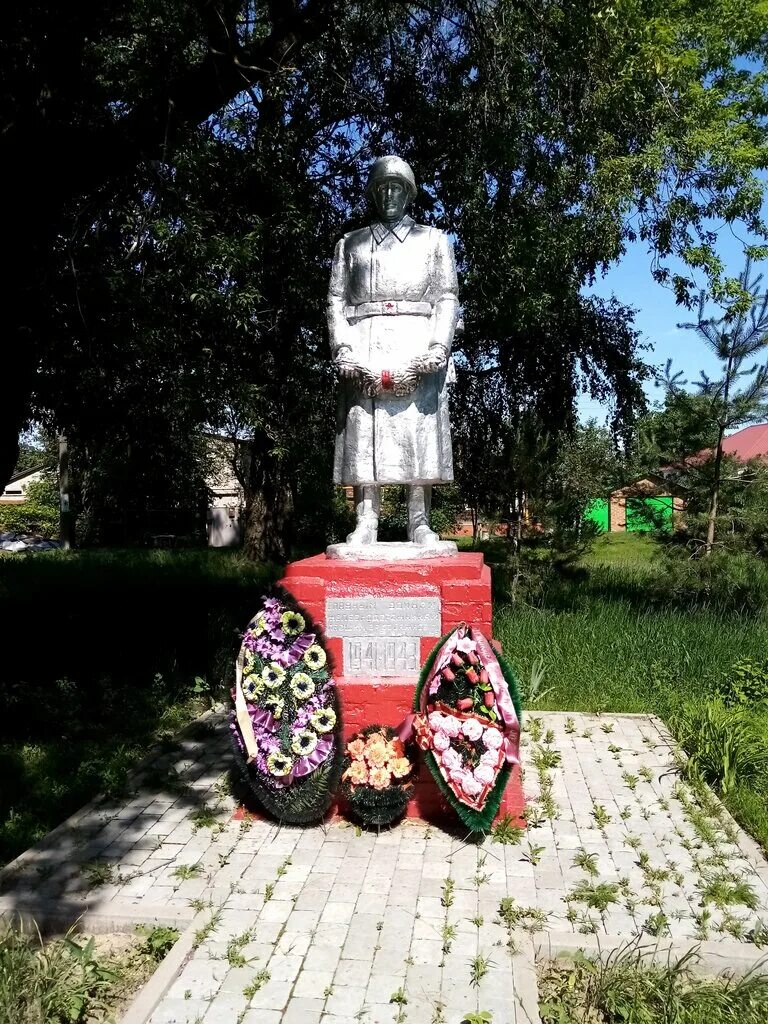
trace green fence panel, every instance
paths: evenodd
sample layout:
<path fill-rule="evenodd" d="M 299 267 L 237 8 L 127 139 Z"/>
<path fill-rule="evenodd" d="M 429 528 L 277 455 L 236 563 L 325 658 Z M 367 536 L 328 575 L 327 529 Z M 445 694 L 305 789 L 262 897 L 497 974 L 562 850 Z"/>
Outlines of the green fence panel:
<path fill-rule="evenodd" d="M 647 532 L 657 529 L 671 531 L 673 523 L 673 501 L 672 496 L 659 496 L 643 498 L 627 498 L 626 509 L 626 532 Z"/>
<path fill-rule="evenodd" d="M 607 499 L 602 498 L 598 498 L 590 501 L 585 510 L 584 515 L 585 520 L 593 522 L 600 532 L 609 532 L 609 504 Z"/>

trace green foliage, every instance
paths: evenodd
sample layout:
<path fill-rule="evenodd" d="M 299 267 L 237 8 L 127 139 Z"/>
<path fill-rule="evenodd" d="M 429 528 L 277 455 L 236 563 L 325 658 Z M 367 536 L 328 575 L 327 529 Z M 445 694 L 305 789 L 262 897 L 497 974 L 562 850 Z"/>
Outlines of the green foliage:
<path fill-rule="evenodd" d="M 270 5 L 229 4 L 208 19 L 206 10 L 171 0 L 155 11 L 140 3 L 79 13 L 52 3 L 25 9 L 8 25 L 6 115 L 2 144 L 15 202 L 5 225 L 11 261 L 5 314 L 19 396 L 3 407 L 0 473 L 15 463 L 16 436 L 31 408 L 69 430 L 82 482 L 79 498 L 96 538 L 116 528 L 138 532 L 121 510 L 197 506 L 202 473 L 195 443 L 204 422 L 248 438 L 248 550 L 274 553 L 285 546 L 295 513 L 315 530 L 328 525 L 333 498 L 327 474 L 332 429 L 326 399 L 332 387 L 321 323 L 332 238 L 363 221 L 362 184 L 367 156 L 394 144 L 413 164 L 422 186 L 414 212 L 456 234 L 468 331 L 458 344 L 460 419 L 490 423 L 492 440 L 519 424 L 504 413 L 525 403 L 536 409 L 550 434 L 573 422 L 574 397 L 583 381 L 596 399 L 616 393 L 617 418 L 629 421 L 642 403 L 641 366 L 629 309 L 584 294 L 583 288 L 638 238 L 654 253 L 653 273 L 683 300 L 693 287 L 689 272 L 671 273 L 671 256 L 711 278 L 728 294 L 710 225 L 727 221 L 764 238 L 760 209 L 764 186 L 756 171 L 765 165 L 763 17 L 761 2 L 666 5 L 659 0 L 575 9 L 561 0 L 540 9 L 511 2 L 301 6 L 289 20 Z M 52 38 L 64 40 L 52 104 L 40 99 Z M 479 414 L 470 381 L 498 394 Z M 509 478 L 518 492 L 526 474 L 516 461 Z M 287 48 L 291 51 L 291 74 L 276 74 Z M 39 169 L 51 176 L 40 202 Z"/>
<path fill-rule="evenodd" d="M 588 907 L 598 910 L 602 915 L 613 904 L 619 902 L 619 888 L 617 884 L 605 882 L 599 883 L 593 883 L 582 881 L 569 893 L 569 899 L 586 904 Z"/>
<path fill-rule="evenodd" d="M 717 683 L 716 689 L 726 707 L 732 705 L 752 707 L 768 703 L 768 660 L 739 659 L 732 667 Z"/>
<path fill-rule="evenodd" d="M 31 936 L 15 924 L 3 924 L 0 933 L 0 1023 L 6 1024 L 78 1024 L 103 1008 L 105 995 L 116 980 L 114 972 L 105 967 L 94 955 L 94 938 L 81 945 L 75 941 L 72 930 L 61 940 L 44 944 L 39 935 Z"/>
<path fill-rule="evenodd" d="M 684 703 L 672 716 L 671 724 L 676 737 L 688 754 L 691 769 L 705 781 L 727 794 L 738 784 L 748 784 L 765 778 L 768 771 L 768 741 L 765 728 L 766 716 L 756 718 L 753 710 L 740 707 L 726 707 L 718 697 L 710 700 Z"/>
<path fill-rule="evenodd" d="M 197 877 L 203 872 L 200 863 L 190 864 L 181 864 L 176 866 L 171 873 L 173 877 L 183 881 Z"/>
<path fill-rule="evenodd" d="M 87 884 L 91 889 L 99 887 L 106 884 L 111 884 L 115 879 L 115 864 L 105 861 L 94 860 L 84 863 L 80 869 Z"/>
<path fill-rule="evenodd" d="M 674 544 L 668 550 L 664 563 L 664 571 L 655 582 L 655 593 L 660 601 L 666 600 L 685 607 L 696 605 L 755 613 L 768 603 L 768 569 L 763 559 L 749 552 L 733 552 L 714 550 L 709 558 L 691 558 L 689 551 Z"/>
<path fill-rule="evenodd" d="M 754 911 L 758 905 L 757 897 L 753 889 L 744 878 L 735 878 L 730 874 L 724 872 L 707 879 L 701 887 L 701 899 L 702 905 L 710 903 L 721 909 L 731 906 L 745 906 Z"/>
<path fill-rule="evenodd" d="M 243 995 L 250 1001 L 257 992 L 269 981 L 271 976 L 269 971 L 265 968 L 261 968 L 254 976 L 251 982 L 243 988 Z"/>
<path fill-rule="evenodd" d="M 137 927 L 137 931 L 144 937 L 143 951 L 158 963 L 163 960 L 180 936 L 179 930 L 173 927 L 158 925 L 151 927 L 142 925 Z"/>
<path fill-rule="evenodd" d="M 40 479 L 32 481 L 27 487 L 26 494 L 28 500 L 58 513 L 60 505 L 59 488 L 55 473 L 48 471 L 43 474 Z"/>
<path fill-rule="evenodd" d="M 591 853 L 582 848 L 576 852 L 572 861 L 573 865 L 581 868 L 593 877 L 597 877 L 599 873 L 597 863 L 597 854 L 593 852 Z"/>
<path fill-rule="evenodd" d="M 710 403 L 706 396 L 681 390 L 666 391 L 662 406 L 646 414 L 639 419 L 636 427 L 637 435 L 635 458 L 633 468 L 637 476 L 657 472 L 662 467 L 677 463 L 705 449 L 712 448 L 717 442 L 717 429 L 708 417 L 711 411 Z"/>
<path fill-rule="evenodd" d="M 518 825 L 515 818 L 509 814 L 505 814 L 493 825 L 491 836 L 493 842 L 503 845 L 518 845 L 522 840 L 525 830 Z"/>
<path fill-rule="evenodd" d="M 407 530 L 407 505 L 406 488 L 402 486 L 387 486 L 382 489 L 382 504 L 379 525 L 379 539 L 384 541 L 393 540 L 402 540 Z M 454 532 L 457 519 L 463 510 L 463 502 L 460 489 L 454 485 L 435 487 L 433 494 L 430 522 L 431 527 L 442 536 L 450 535 Z"/>
<path fill-rule="evenodd" d="M 0 505 L 0 531 L 37 534 L 47 538 L 57 537 L 59 529 L 59 515 L 58 508 L 54 511 L 33 501 L 27 501 L 17 504 L 8 504 Z"/>
<path fill-rule="evenodd" d="M 697 954 L 692 952 L 677 960 L 654 964 L 645 955 L 647 951 L 640 944 L 630 944 L 593 961 L 579 954 L 571 961 L 549 961 L 540 974 L 540 1013 L 543 1024 L 581 1024 L 585 1021 L 599 1020 L 605 1024 L 623 1024 L 629 1020 L 644 1024 L 711 1024 L 715 1022 L 749 1024 L 761 1024 L 768 1012 L 768 977 L 756 970 L 741 977 L 726 974 L 716 978 L 704 978 L 696 970 Z"/>
<path fill-rule="evenodd" d="M 718 523 L 725 509 L 721 505 L 721 491 L 724 477 L 723 456 L 723 440 L 727 431 L 762 420 L 768 413 L 768 360 L 761 364 L 768 338 L 768 292 L 760 293 L 761 274 L 752 278 L 751 258 L 747 257 L 745 268 L 732 292 L 721 300 L 722 316 L 704 315 L 708 296 L 703 289 L 700 295 L 697 322 L 679 325 L 694 330 L 720 363 L 721 376 L 715 380 L 702 371 L 700 380 L 694 385 L 700 398 L 704 400 L 699 407 L 702 425 L 708 425 L 715 440 L 708 458 L 698 458 L 687 474 L 687 466 L 682 467 L 682 477 L 701 474 L 701 463 L 705 462 L 706 492 L 706 512 L 698 538 L 703 542 L 702 554 L 710 556 L 718 533 Z M 666 388 L 674 395 L 688 382 L 680 380 L 680 372 L 672 376 L 670 360 L 666 370 Z M 750 483 L 748 473 L 745 481 L 743 467 L 737 467 L 735 476 L 739 491 Z"/>
<path fill-rule="evenodd" d="M 624 480 L 625 469 L 623 459 L 617 450 L 614 438 L 608 429 L 597 425 L 596 421 L 592 420 L 585 425 L 579 425 L 572 435 L 564 437 L 560 443 L 557 457 L 552 470 L 552 479 L 556 496 L 553 505 L 553 517 L 560 533 L 585 531 L 590 524 L 583 522 L 584 510 L 591 498 L 605 497 Z"/>
<path fill-rule="evenodd" d="M 478 987 L 490 969 L 496 966 L 494 962 L 487 956 L 479 952 L 469 963 L 470 969 L 470 984 L 474 987 Z"/>
<path fill-rule="evenodd" d="M 539 908 L 525 906 L 517 904 L 514 898 L 508 896 L 501 899 L 498 911 L 500 921 L 510 930 L 521 927 L 533 933 L 541 930 L 547 919 L 547 914 Z"/>

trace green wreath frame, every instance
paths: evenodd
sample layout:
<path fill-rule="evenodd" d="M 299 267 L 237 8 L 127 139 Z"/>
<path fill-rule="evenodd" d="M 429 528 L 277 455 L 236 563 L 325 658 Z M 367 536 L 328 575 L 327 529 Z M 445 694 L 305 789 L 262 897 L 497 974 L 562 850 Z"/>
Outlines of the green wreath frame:
<path fill-rule="evenodd" d="M 504 791 L 511 775 L 512 767 L 506 762 L 502 767 L 481 811 L 469 807 L 457 798 L 445 781 L 432 750 L 423 752 L 424 760 L 441 793 L 454 810 L 462 822 L 472 833 L 483 834 L 489 833 L 500 806 Z M 430 652 L 423 666 L 415 690 L 413 708 L 415 713 L 421 713 L 421 696 L 438 654 L 444 644 L 462 624 L 458 625 L 443 635 Z M 522 726 L 522 712 L 518 681 L 511 666 L 502 655 L 495 651 L 494 652 L 509 690 L 518 719 Z"/>

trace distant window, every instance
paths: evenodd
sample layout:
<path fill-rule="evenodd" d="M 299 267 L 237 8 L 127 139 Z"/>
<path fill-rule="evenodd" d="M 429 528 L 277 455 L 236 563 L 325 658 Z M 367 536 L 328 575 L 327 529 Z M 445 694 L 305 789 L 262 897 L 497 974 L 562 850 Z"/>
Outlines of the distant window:
<path fill-rule="evenodd" d="M 8 495 L 22 495 L 23 493 L 22 489 L 15 489 L 7 488 L 4 493 Z"/>

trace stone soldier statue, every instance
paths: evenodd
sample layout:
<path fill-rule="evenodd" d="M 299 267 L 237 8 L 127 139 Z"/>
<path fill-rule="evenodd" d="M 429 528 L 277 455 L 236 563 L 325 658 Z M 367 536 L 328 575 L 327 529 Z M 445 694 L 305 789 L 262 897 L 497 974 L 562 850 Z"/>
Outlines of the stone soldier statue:
<path fill-rule="evenodd" d="M 385 156 L 372 163 L 366 190 L 378 216 L 370 226 L 347 234 L 336 245 L 329 290 L 328 319 L 332 356 L 342 381 L 335 451 L 334 483 L 354 486 L 357 525 L 346 541 L 354 547 L 376 544 L 382 484 L 408 484 L 408 540 L 430 553 L 452 554 L 456 546 L 441 541 L 428 525 L 432 485 L 454 480 L 446 382 L 458 312 L 457 281 L 452 245 L 444 231 L 416 223 L 406 212 L 417 191 L 411 166 L 397 156 Z"/>

